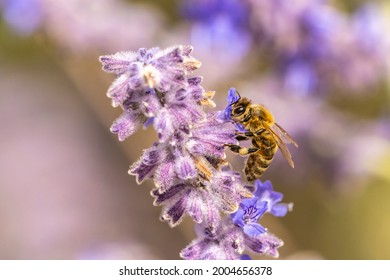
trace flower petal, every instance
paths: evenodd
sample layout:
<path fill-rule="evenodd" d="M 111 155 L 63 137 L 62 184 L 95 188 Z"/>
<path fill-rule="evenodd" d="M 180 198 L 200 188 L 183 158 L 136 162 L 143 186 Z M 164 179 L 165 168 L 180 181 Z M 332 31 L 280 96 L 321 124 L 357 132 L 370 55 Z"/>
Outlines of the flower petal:
<path fill-rule="evenodd" d="M 228 92 L 228 104 L 230 105 L 237 102 L 240 98 L 240 97 L 237 91 L 234 87 L 231 87 Z"/>
<path fill-rule="evenodd" d="M 171 157 L 167 157 L 164 162 L 162 162 L 158 168 L 156 170 L 154 176 L 154 183 L 160 194 L 164 192 L 173 186 L 173 182 L 175 181 L 176 175 L 173 159 Z"/>
<path fill-rule="evenodd" d="M 191 191 L 192 190 L 187 190 L 181 197 L 177 202 L 161 215 L 161 220 L 166 221 L 168 221 L 170 226 L 173 227 L 177 225 L 181 222 L 182 219 L 186 209 L 186 205 L 188 197 L 188 195 Z"/>
<path fill-rule="evenodd" d="M 186 180 L 194 178 L 197 174 L 197 171 L 194 162 L 190 157 L 186 156 L 178 158 L 175 164 L 175 168 L 177 176 L 181 179 Z"/>
<path fill-rule="evenodd" d="M 241 208 L 240 207 L 237 211 L 232 214 L 231 215 L 232 220 L 234 224 L 238 225 L 240 227 L 244 227 L 245 225 L 243 218 L 245 211 Z"/>
<path fill-rule="evenodd" d="M 153 177 L 153 173 L 160 163 L 165 160 L 166 155 L 165 154 L 158 145 L 154 145 L 154 146 L 150 148 L 145 150 L 141 158 L 131 166 L 129 170 L 129 174 L 136 176 L 136 180 L 138 184 L 147 178 Z"/>
<path fill-rule="evenodd" d="M 148 117 L 152 117 L 156 116 L 161 108 L 161 104 L 157 97 L 155 93 L 151 92 L 143 100 L 141 109 L 144 114 Z"/>
<path fill-rule="evenodd" d="M 270 213 L 275 216 L 278 217 L 283 217 L 289 212 L 292 207 L 292 205 L 290 202 L 289 204 L 283 203 L 277 203 L 279 204 L 275 204 L 271 209 Z"/>
<path fill-rule="evenodd" d="M 266 229 L 262 226 L 260 224 L 254 223 L 250 223 L 252 224 L 246 224 L 243 228 L 244 231 L 248 236 L 255 237 L 262 234 L 266 232 Z"/>
<path fill-rule="evenodd" d="M 282 246 L 283 246 L 283 241 L 275 236 L 271 234 L 267 233 L 265 233 L 255 237 L 246 236 L 245 239 L 245 243 L 247 247 L 247 248 L 257 253 L 269 255 L 276 258 L 279 256 L 278 250 L 277 249 Z"/>
<path fill-rule="evenodd" d="M 199 241 L 195 240 L 192 242 L 187 246 L 180 252 L 180 257 L 187 260 L 200 260 L 201 258 L 201 254 L 205 252 L 211 241 L 207 239 L 204 239 Z"/>
<path fill-rule="evenodd" d="M 159 112 L 155 119 L 154 123 L 154 127 L 156 131 L 160 142 L 167 142 L 167 141 L 172 135 L 174 131 L 174 130 L 172 122 L 172 118 L 164 107 Z"/>
<path fill-rule="evenodd" d="M 99 59 L 102 64 L 102 68 L 105 72 L 114 73 L 118 75 L 120 75 L 126 72 L 131 62 L 135 60 L 137 56 L 137 53 L 133 52 L 119 52 L 117 53 L 112 55 L 108 55 L 100 56 Z"/>
<path fill-rule="evenodd" d="M 107 92 L 107 96 L 111 98 L 112 98 L 112 106 L 115 107 L 119 106 L 119 105 L 123 104 L 124 101 L 129 98 L 129 93 L 130 89 L 129 84 L 129 76 L 126 74 L 124 74 L 120 76 L 112 83 Z"/>
<path fill-rule="evenodd" d="M 136 112 L 124 112 L 120 117 L 115 120 L 110 129 L 112 133 L 118 134 L 118 137 L 119 141 L 124 141 L 124 140 L 135 132 L 145 120 L 145 117 Z"/>
<path fill-rule="evenodd" d="M 187 210 L 188 211 L 188 215 L 192 218 L 195 223 L 202 223 L 203 219 L 203 213 L 205 212 L 206 208 L 203 201 L 202 200 L 201 196 L 197 195 L 197 192 L 191 192 L 189 196 Z"/>
<path fill-rule="evenodd" d="M 160 192 L 160 190 L 156 188 L 157 189 L 152 190 L 151 195 L 155 197 L 156 197 L 154 204 L 156 206 L 165 203 L 172 198 L 173 198 L 178 195 L 181 195 L 182 191 L 186 189 L 186 185 L 181 183 L 170 187 L 170 188 L 163 192 Z"/>

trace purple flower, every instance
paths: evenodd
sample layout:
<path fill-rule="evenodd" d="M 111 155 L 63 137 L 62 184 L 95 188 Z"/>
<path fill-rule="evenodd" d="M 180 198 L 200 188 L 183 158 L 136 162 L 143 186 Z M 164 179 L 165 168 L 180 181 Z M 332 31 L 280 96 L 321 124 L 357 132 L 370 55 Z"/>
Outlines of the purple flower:
<path fill-rule="evenodd" d="M 231 215 L 234 224 L 242 228 L 246 235 L 252 237 L 256 237 L 266 232 L 266 229 L 262 225 L 258 224 L 258 221 L 264 213 L 268 212 L 278 217 L 285 216 L 292 208 L 292 204 L 279 203 L 283 198 L 282 194 L 273 190 L 271 182 L 267 181 L 263 183 L 259 180 L 255 180 L 255 188 L 254 197 L 242 200 L 240 207 L 236 212 Z"/>
<path fill-rule="evenodd" d="M 196 225 L 195 229 L 197 236 L 192 242 L 181 251 L 180 256 L 185 259 L 190 260 L 235 260 L 240 259 L 241 254 L 244 252 L 245 248 L 244 241 L 244 237 L 241 230 L 233 224 L 232 224 L 230 219 L 224 219 L 217 228 L 211 228 L 201 224 Z"/>
<path fill-rule="evenodd" d="M 249 255 L 245 254 L 244 254 L 240 256 L 240 260 L 252 260 L 252 259 Z"/>
<path fill-rule="evenodd" d="M 156 183 L 152 194 L 155 198 L 154 204 L 163 206 L 161 219 L 174 226 L 181 222 L 183 216 L 188 215 L 197 223 L 203 222 L 211 226 L 216 226 L 220 220 L 222 213 L 231 213 L 236 211 L 241 200 L 253 196 L 242 184 L 239 176 L 228 168 L 224 168 L 225 163 L 225 144 L 236 144 L 234 128 L 227 123 L 217 119 L 218 112 L 205 114 L 203 106 L 213 106 L 212 97 L 214 92 L 204 90 L 200 85 L 202 78 L 186 76 L 200 65 L 194 58 L 190 57 L 191 47 L 178 46 L 162 50 L 155 48 L 149 50 L 141 49 L 137 52 L 123 52 L 108 56 L 99 57 L 104 70 L 119 75 L 108 91 L 108 96 L 112 98 L 114 106 L 121 106 L 124 112 L 112 125 L 111 131 L 118 134 L 119 140 L 123 141 L 138 129 L 143 124 L 152 122 L 159 140 L 150 148 L 145 150 L 141 158 L 130 167 L 129 173 L 135 175 L 138 183 L 150 178 Z"/>
<path fill-rule="evenodd" d="M 383 23 L 384 17 L 374 5 L 364 5 L 351 17 L 336 9 L 327 0 L 309 0 L 299 1 L 293 5 L 287 0 L 270 1 L 264 0 L 246 0 L 250 7 L 251 35 L 258 44 L 259 50 L 264 51 L 269 56 L 274 58 L 270 68 L 283 83 L 285 91 L 299 94 L 322 93 L 333 89 L 344 90 L 359 90 L 373 85 L 385 77 L 388 72 L 385 61 L 388 61 L 388 50 L 389 42 L 385 35 L 387 29 Z"/>
<path fill-rule="evenodd" d="M 136 176 L 137 183 L 141 183 L 143 180 L 152 178 L 154 172 L 161 163 L 163 163 L 166 158 L 165 152 L 160 150 L 162 145 L 158 143 L 154 143 L 152 147 L 145 150 L 141 158 L 135 163 L 131 166 L 129 170 L 129 174 Z"/>
<path fill-rule="evenodd" d="M 318 79 L 317 75 L 316 70 L 313 66 L 313 64 L 297 57 L 295 57 L 289 62 L 291 63 L 286 64 L 284 71 L 284 85 L 287 89 L 292 90 L 300 94 L 307 94 L 313 91 L 318 85 Z"/>
<path fill-rule="evenodd" d="M 337 38 L 344 28 L 344 23 L 341 14 L 329 6 L 323 1 L 308 1 L 294 12 L 294 16 L 291 20 L 290 24 L 295 27 L 295 43 L 293 47 L 289 46 L 283 47 L 283 45 L 277 50 L 279 58 L 277 62 L 279 74 L 282 76 L 286 90 L 301 94 L 308 94 L 316 91 L 325 90 L 328 84 L 324 80 L 325 74 L 322 65 L 335 59 L 334 53 L 337 49 Z M 275 40 L 280 40 L 279 34 L 276 34 Z"/>
<path fill-rule="evenodd" d="M 181 11 L 182 15 L 193 23 L 192 28 L 192 43 L 198 47 L 203 49 L 208 52 L 213 51 L 223 59 L 233 60 L 237 60 L 241 58 L 248 52 L 251 45 L 251 37 L 249 33 L 249 9 L 245 1 L 233 0 L 186 0 L 181 7 Z"/>
<path fill-rule="evenodd" d="M 221 121 L 228 122 L 228 121 L 232 122 L 233 121 L 231 117 L 232 113 L 232 105 L 237 102 L 240 98 L 240 96 L 236 89 L 232 87 L 232 88 L 229 89 L 227 98 L 228 104 L 225 109 L 225 110 L 220 113 L 218 117 Z M 237 131 L 241 132 L 245 132 L 246 130 L 243 124 L 234 122 L 234 125 Z"/>
<path fill-rule="evenodd" d="M 246 235 L 244 239 L 244 243 L 247 250 L 256 253 L 264 255 L 268 255 L 272 257 L 276 258 L 279 256 L 278 249 L 279 248 L 284 245 L 283 241 L 272 234 L 271 234 L 267 232 L 256 237 L 250 237 Z"/>
<path fill-rule="evenodd" d="M 161 170 L 168 173 L 162 174 L 158 169 L 155 173 L 155 183 L 156 187 L 151 193 L 155 198 L 154 205 L 163 205 L 161 219 L 169 222 L 170 226 L 174 226 L 181 222 L 182 218 L 186 215 L 190 216 L 196 223 L 203 223 L 215 228 L 219 224 L 221 217 L 221 213 L 232 213 L 236 211 L 241 200 L 253 196 L 242 184 L 238 175 L 229 170 L 213 170 L 213 166 L 204 159 L 198 158 L 196 162 L 195 170 L 189 168 L 191 172 L 184 171 L 184 174 L 191 173 L 195 171 L 196 177 L 191 177 L 185 180 L 178 180 L 178 174 L 172 170 L 175 163 L 163 163 Z M 212 174 L 212 179 L 206 179 Z M 213 173 L 208 173 L 211 169 Z M 206 170 L 198 170 L 204 168 Z"/>
<path fill-rule="evenodd" d="M 264 233 L 254 237 L 251 237 L 245 234 L 242 228 L 235 225 L 231 219 L 225 218 L 219 223 L 218 227 L 214 228 L 209 227 L 202 224 L 198 224 L 195 226 L 196 238 L 180 252 L 180 256 L 185 259 L 190 260 L 210 260 L 227 259 L 231 260 L 248 259 L 246 254 L 242 254 L 246 251 L 278 258 L 278 248 L 283 246 L 283 241 L 269 233 Z"/>
<path fill-rule="evenodd" d="M 280 203 L 283 194 L 273 191 L 271 183 L 268 181 L 264 183 L 257 179 L 255 183 L 256 190 L 253 198 L 243 199 L 238 210 L 230 216 L 230 220 L 227 216 L 214 226 L 207 223 L 201 223 L 196 226 L 196 230 L 197 236 L 180 254 L 182 258 L 187 259 L 247 259 L 246 255 L 242 252 L 247 251 L 252 252 L 273 257 L 279 257 L 278 248 L 283 245 L 283 241 L 267 231 L 264 227 L 257 223 L 260 218 L 264 213 L 269 212 L 277 216 L 284 216 L 291 207 L 287 205 Z M 253 189 L 250 185 L 246 189 Z"/>
<path fill-rule="evenodd" d="M 361 6 L 353 16 L 352 21 L 354 30 L 356 33 L 358 38 L 357 38 L 362 48 L 363 48 L 368 52 L 372 52 L 376 53 L 387 44 L 389 43 L 385 36 L 383 36 L 383 31 L 385 28 L 385 24 L 384 19 L 380 12 L 380 8 L 375 5 L 371 3 Z"/>
<path fill-rule="evenodd" d="M 111 98 L 113 107 L 121 106 L 124 112 L 114 123 L 111 129 L 112 133 L 117 133 L 120 141 L 124 140 L 135 132 L 142 124 L 147 125 L 153 123 L 159 137 L 160 141 L 164 142 L 168 136 L 172 134 L 176 128 L 188 133 L 188 128 L 191 123 L 203 119 L 205 115 L 201 107 L 203 105 L 212 105 L 212 101 L 208 101 L 212 96 L 209 92 L 205 92 L 200 85 L 202 78 L 198 77 L 187 78 L 186 75 L 199 67 L 200 63 L 190 56 L 193 47 L 185 46 L 178 46 L 162 50 L 158 48 L 146 49 L 141 49 L 136 52 L 119 52 L 113 55 L 100 56 L 104 71 L 117 74 L 118 78 L 113 83 L 108 90 L 107 95 Z"/>
<path fill-rule="evenodd" d="M 352 16 L 351 25 L 351 37 L 349 42 L 344 47 L 344 56 L 340 56 L 339 59 L 343 64 L 334 66 L 339 67 L 343 80 L 343 84 L 347 84 L 351 88 L 359 91 L 363 91 L 369 87 L 375 86 L 378 82 L 387 78 L 389 74 L 389 65 L 390 41 L 388 37 L 382 35 L 386 33 L 387 28 L 385 22 L 385 18 L 378 7 L 373 4 L 366 4 L 359 8 L 356 13 Z"/>
<path fill-rule="evenodd" d="M 257 196 L 252 198 L 243 200 L 240 205 L 240 208 L 232 215 L 232 219 L 235 224 L 242 228 L 247 235 L 252 236 L 257 236 L 267 231 L 264 227 L 257 223 L 261 216 L 268 210 L 267 203 L 268 202 L 260 200 Z"/>
<path fill-rule="evenodd" d="M 157 94 L 161 94 L 159 101 L 163 103 L 163 95 L 169 91 L 177 87 L 185 87 L 187 83 L 186 75 L 200 67 L 200 62 L 194 59 L 190 54 L 193 48 L 189 46 L 178 46 L 162 50 L 160 48 L 144 49 L 140 49 L 136 52 L 119 52 L 112 55 L 100 56 L 100 61 L 103 65 L 103 70 L 110 73 L 114 73 L 118 75 L 117 79 L 109 89 L 107 93 L 108 97 L 112 98 L 113 106 L 123 105 L 124 101 L 143 103 L 147 89 L 151 90 L 154 89 Z M 152 91 L 147 93 L 154 93 Z"/>
<path fill-rule="evenodd" d="M 7 24 L 15 31 L 21 35 L 29 35 L 39 28 L 43 18 L 43 14 L 42 3 L 38 0 L 2 0 L 0 4 L 3 10 L 3 16 Z"/>
<path fill-rule="evenodd" d="M 282 217 L 286 215 L 290 211 L 291 211 L 293 206 L 292 203 L 280 203 L 283 198 L 283 194 L 279 192 L 273 191 L 272 183 L 268 180 L 263 183 L 258 178 L 254 183 L 256 189 L 254 195 L 260 201 L 267 202 L 267 212 L 268 212 L 277 217 Z"/>
<path fill-rule="evenodd" d="M 223 111 L 224 113 L 222 117 L 223 120 L 227 121 L 231 121 L 232 107 L 233 104 L 237 102 L 240 98 L 239 94 L 238 93 L 235 88 L 233 88 L 233 87 L 229 89 L 227 98 L 228 104 L 224 111 Z"/>
<path fill-rule="evenodd" d="M 130 166 L 129 174 L 136 176 L 137 184 L 149 179 L 153 180 L 155 186 L 151 192 L 154 198 L 154 205 L 162 206 L 161 220 L 166 221 L 173 227 L 179 224 L 188 215 L 198 226 L 198 237 L 181 252 L 182 257 L 188 259 L 239 259 L 245 249 L 275 256 L 282 243 L 277 238 L 271 239 L 266 231 L 257 221 L 266 211 L 281 217 L 285 209 L 281 201 L 281 194 L 273 191 L 266 183 L 256 182 L 255 186 L 245 186 L 241 180 L 240 174 L 232 170 L 225 160 L 225 145 L 230 144 L 237 144 L 235 129 L 231 124 L 231 105 L 240 98 L 234 87 L 228 93 L 228 108 L 223 112 L 206 113 L 203 106 L 214 106 L 212 99 L 214 92 L 204 90 L 200 85 L 202 77 L 188 77 L 188 74 L 200 65 L 191 55 L 192 47 L 177 46 L 162 50 L 155 48 L 149 50 L 141 49 L 137 53 L 125 52 L 99 57 L 105 71 L 115 73 L 118 77 L 110 87 L 107 94 L 112 100 L 113 106 L 120 106 L 123 110 L 122 115 L 114 121 L 110 131 L 117 134 L 121 142 L 132 134 L 142 125 L 146 126 L 152 124 L 158 139 L 150 148 L 145 149 L 140 159 Z M 233 212 L 233 220 L 228 217 Z M 254 187 L 257 189 L 253 198 Z"/>

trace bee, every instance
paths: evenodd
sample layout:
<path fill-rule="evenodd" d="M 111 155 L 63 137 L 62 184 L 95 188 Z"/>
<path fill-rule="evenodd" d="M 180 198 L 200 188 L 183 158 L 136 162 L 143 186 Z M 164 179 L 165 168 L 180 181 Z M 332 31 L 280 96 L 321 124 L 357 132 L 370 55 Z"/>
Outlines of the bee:
<path fill-rule="evenodd" d="M 247 180 L 252 181 L 262 176 L 269 166 L 275 154 L 279 148 L 290 166 L 294 169 L 294 163 L 286 144 L 292 144 L 296 147 L 298 147 L 297 143 L 291 137 L 281 126 L 276 123 L 272 114 L 267 108 L 260 104 L 253 104 L 248 98 L 243 98 L 236 92 L 239 98 L 230 104 L 231 108 L 230 118 L 238 125 L 241 125 L 245 130 L 242 132 L 236 131 L 236 138 L 238 141 L 249 140 L 251 139 L 252 147 L 242 147 L 238 145 L 228 145 L 233 153 L 237 153 L 243 156 L 249 155 L 244 170 Z"/>

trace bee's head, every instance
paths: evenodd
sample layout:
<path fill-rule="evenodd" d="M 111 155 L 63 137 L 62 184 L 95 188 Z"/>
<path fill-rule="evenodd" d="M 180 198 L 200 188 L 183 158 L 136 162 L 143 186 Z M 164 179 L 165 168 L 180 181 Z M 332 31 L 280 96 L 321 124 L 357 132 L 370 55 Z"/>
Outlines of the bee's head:
<path fill-rule="evenodd" d="M 232 106 L 231 117 L 232 120 L 238 122 L 243 122 L 246 118 L 248 114 L 250 114 L 249 110 L 250 108 L 250 100 L 246 98 L 239 98 L 237 101 L 230 105 Z"/>
<path fill-rule="evenodd" d="M 230 121 L 234 122 L 236 126 L 239 131 L 244 130 L 241 123 L 245 120 L 246 116 L 251 114 L 244 114 L 244 113 L 249 107 L 250 102 L 251 101 L 246 98 L 241 98 L 240 94 L 236 90 L 235 88 L 230 88 L 228 94 L 228 105 L 225 109 L 223 113 L 223 119 L 226 121 Z"/>

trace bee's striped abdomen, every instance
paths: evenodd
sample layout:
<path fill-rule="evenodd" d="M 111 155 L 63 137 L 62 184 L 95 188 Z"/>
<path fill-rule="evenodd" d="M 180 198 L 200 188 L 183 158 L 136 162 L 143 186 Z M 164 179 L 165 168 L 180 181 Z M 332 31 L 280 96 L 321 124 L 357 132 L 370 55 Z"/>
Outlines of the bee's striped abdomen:
<path fill-rule="evenodd" d="M 253 146 L 257 147 L 258 151 L 252 154 L 248 157 L 244 171 L 248 181 L 252 181 L 256 179 L 260 178 L 267 169 L 273 159 L 276 152 L 278 148 L 273 138 L 269 133 L 265 133 L 263 136 L 255 138 L 252 141 Z"/>
<path fill-rule="evenodd" d="M 270 159 L 266 159 L 261 156 L 261 155 L 257 154 L 253 154 L 248 157 L 244 171 L 247 179 L 248 181 L 252 181 L 258 178 L 260 178 L 267 169 L 273 158 L 273 155 Z"/>

